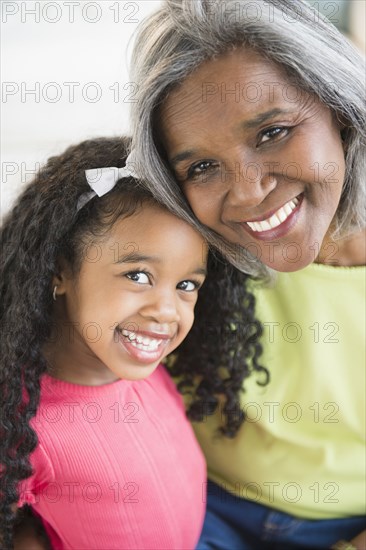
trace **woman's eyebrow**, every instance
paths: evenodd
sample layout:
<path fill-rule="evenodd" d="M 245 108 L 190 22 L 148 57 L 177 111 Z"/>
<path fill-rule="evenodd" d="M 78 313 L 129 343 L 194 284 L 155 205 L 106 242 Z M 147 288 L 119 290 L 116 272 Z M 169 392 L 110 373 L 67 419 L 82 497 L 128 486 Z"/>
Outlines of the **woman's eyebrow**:
<path fill-rule="evenodd" d="M 181 152 L 176 155 L 170 160 L 170 165 L 171 163 L 174 167 L 175 166 L 181 162 L 189 159 L 194 156 L 198 152 L 195 150 L 188 150 Z"/>
<path fill-rule="evenodd" d="M 285 114 L 294 113 L 293 109 L 288 109 L 274 108 L 270 110 L 260 113 L 253 118 L 240 124 L 243 129 L 250 129 L 254 128 L 272 118 L 275 116 Z"/>
<path fill-rule="evenodd" d="M 241 128 L 246 129 L 253 129 L 274 117 L 280 115 L 287 114 L 291 114 L 295 111 L 292 109 L 288 109 L 274 108 L 270 110 L 260 113 L 253 118 L 240 124 Z M 170 159 L 170 164 L 175 167 L 177 165 L 181 162 L 189 159 L 198 154 L 198 151 L 194 149 L 190 149 L 181 152 L 176 155 Z"/>

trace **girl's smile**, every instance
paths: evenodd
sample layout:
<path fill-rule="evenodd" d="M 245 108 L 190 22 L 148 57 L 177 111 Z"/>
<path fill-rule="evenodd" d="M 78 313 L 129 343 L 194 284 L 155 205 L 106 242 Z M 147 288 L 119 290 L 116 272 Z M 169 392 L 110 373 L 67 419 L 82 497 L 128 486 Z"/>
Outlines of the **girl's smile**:
<path fill-rule="evenodd" d="M 162 359 L 182 342 L 193 324 L 194 310 L 199 288 L 205 279 L 207 250 L 206 243 L 196 230 L 164 209 L 155 204 L 144 203 L 133 215 L 118 220 L 108 235 L 96 238 L 87 248 L 93 250 L 93 254 L 86 253 L 79 272 L 75 276 L 65 264 L 53 283 L 57 286 L 56 314 L 57 340 L 53 346 L 48 348 L 48 358 L 53 367 L 52 375 L 78 384 L 97 385 L 111 382 L 120 377 L 131 380 L 144 378 L 150 375 Z"/>
<path fill-rule="evenodd" d="M 218 58 L 205 62 L 170 93 L 160 109 L 161 133 L 169 161 L 194 212 L 199 220 L 229 241 L 245 247 L 268 266 L 278 271 L 292 271 L 300 269 L 315 260 L 314 250 L 318 250 L 330 228 L 340 200 L 345 173 L 345 163 L 343 145 L 340 133 L 341 125 L 334 119 L 330 110 L 314 97 L 292 85 L 290 80 L 276 65 L 250 50 L 237 49 Z M 249 94 L 255 84 L 256 95 Z M 234 90 L 242 90 L 238 97 Z"/>
<path fill-rule="evenodd" d="M 143 331 L 132 331 L 130 330 L 117 328 L 116 330 L 119 336 L 119 340 L 121 344 L 130 354 L 134 358 L 138 360 L 142 363 L 150 364 L 152 362 L 160 359 L 163 355 L 166 348 L 174 337 L 175 336 L 168 333 L 158 333 Z"/>

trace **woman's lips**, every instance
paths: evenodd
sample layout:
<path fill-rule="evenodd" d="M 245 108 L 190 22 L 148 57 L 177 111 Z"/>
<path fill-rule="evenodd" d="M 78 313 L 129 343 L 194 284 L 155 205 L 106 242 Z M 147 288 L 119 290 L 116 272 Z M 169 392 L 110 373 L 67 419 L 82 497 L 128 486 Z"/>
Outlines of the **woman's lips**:
<path fill-rule="evenodd" d="M 268 241 L 285 236 L 288 232 L 295 224 L 298 218 L 303 199 L 303 194 L 302 194 L 290 200 L 278 209 L 267 214 L 266 217 L 262 217 L 241 223 L 247 232 L 257 239 L 261 240 Z"/>

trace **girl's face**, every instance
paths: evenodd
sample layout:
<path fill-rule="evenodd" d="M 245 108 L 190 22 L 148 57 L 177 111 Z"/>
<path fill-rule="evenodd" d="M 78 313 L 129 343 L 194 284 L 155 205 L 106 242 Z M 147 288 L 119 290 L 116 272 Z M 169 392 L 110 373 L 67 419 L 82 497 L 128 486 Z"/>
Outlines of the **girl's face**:
<path fill-rule="evenodd" d="M 86 248 L 80 271 L 75 279 L 66 268 L 54 282 L 58 286 L 55 306 L 57 310 L 58 339 L 49 358 L 56 369 L 53 375 L 75 383 L 93 385 L 108 383 L 119 378 L 133 380 L 145 378 L 152 373 L 162 359 L 182 342 L 193 324 L 194 310 L 199 288 L 205 279 L 207 254 L 207 246 L 200 234 L 183 221 L 156 205 L 146 204 L 133 215 L 117 222 L 108 236 L 102 240 L 97 240 Z"/>
<path fill-rule="evenodd" d="M 239 49 L 204 63 L 168 96 L 160 111 L 162 137 L 171 166 L 194 212 L 200 221 L 230 241 L 242 245 L 265 264 L 278 271 L 294 271 L 302 268 L 315 260 L 339 204 L 345 173 L 344 154 L 339 125 L 335 121 L 330 111 L 318 99 L 293 86 L 277 66 L 251 51 Z"/>

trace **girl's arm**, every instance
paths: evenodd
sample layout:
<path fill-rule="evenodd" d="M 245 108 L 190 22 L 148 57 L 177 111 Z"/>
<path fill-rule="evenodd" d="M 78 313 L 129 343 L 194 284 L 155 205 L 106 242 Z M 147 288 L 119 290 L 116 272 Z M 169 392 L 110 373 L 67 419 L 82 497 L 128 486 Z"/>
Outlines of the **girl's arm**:
<path fill-rule="evenodd" d="M 51 548 L 46 535 L 39 520 L 30 512 L 27 513 L 16 526 L 14 532 L 14 550 L 50 550 Z"/>

